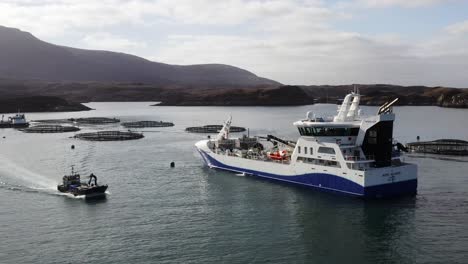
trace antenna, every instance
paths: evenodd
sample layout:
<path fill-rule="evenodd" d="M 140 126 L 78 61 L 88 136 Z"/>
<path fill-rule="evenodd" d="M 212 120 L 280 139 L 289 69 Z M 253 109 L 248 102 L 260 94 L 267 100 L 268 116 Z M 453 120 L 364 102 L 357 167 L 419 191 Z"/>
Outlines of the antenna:
<path fill-rule="evenodd" d="M 353 90 L 354 94 L 358 94 L 359 96 L 360 92 L 359 89 L 359 85 L 355 84 L 353 84 Z"/>

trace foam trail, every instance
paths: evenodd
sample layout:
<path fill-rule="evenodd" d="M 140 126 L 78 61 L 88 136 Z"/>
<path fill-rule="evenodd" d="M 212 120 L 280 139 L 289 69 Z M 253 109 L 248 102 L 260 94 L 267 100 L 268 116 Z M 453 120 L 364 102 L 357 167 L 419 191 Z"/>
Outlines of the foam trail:
<path fill-rule="evenodd" d="M 14 163 L 8 160 L 3 157 L 0 157 L 0 174 L 6 177 L 18 179 L 26 183 L 30 183 L 34 186 L 42 187 L 46 189 L 54 189 L 56 184 L 54 181 L 42 175 L 29 170 Z"/>

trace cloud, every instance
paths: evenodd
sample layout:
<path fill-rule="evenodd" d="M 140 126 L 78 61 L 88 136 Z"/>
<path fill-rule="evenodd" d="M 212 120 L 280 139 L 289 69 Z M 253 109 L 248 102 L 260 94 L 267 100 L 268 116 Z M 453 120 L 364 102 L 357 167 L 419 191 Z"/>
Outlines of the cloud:
<path fill-rule="evenodd" d="M 38 35 L 44 37 L 50 37 L 64 34 L 71 30 L 89 31 L 90 30 L 100 30 L 119 25 L 128 24 L 144 24 L 143 18 L 147 8 L 152 11 L 153 4 L 143 1 L 133 1 L 109 0 L 96 1 L 86 0 L 77 1 L 67 0 L 43 0 L 31 1 L 27 0 L 19 1 L 7 1 L 0 2 L 0 24 L 19 28 L 33 32 Z"/>
<path fill-rule="evenodd" d="M 353 2 L 341 2 L 345 4 L 345 5 L 372 8 L 377 8 L 398 7 L 410 8 L 423 7 L 450 2 L 454 2 L 454 0 L 356 0 Z"/>
<path fill-rule="evenodd" d="M 436 34 L 409 40 L 397 33 L 367 34 L 357 31 L 339 29 L 336 24 L 353 18 L 355 8 L 341 8 L 344 4 L 334 5 L 322 0 L 231 0 L 227 1 L 211 0 L 100 0 L 33 0 L 5 0 L 0 3 L 0 24 L 17 27 L 30 32 L 45 40 L 69 41 L 73 34 L 73 46 L 118 51 L 139 55 L 157 61 L 176 64 L 221 63 L 235 65 L 252 71 L 261 76 L 292 84 L 386 83 L 464 86 L 468 85 L 468 77 L 464 74 L 468 67 L 467 29 L 468 22 L 464 21 L 448 26 Z M 361 8 L 382 8 L 395 7 L 414 8 L 438 5 L 452 1 L 434 0 L 349 0 L 344 5 Z"/>
<path fill-rule="evenodd" d="M 468 32 L 468 20 L 466 20 L 461 22 L 460 22 L 447 26 L 446 29 L 449 33 L 454 34 L 467 34 Z"/>
<path fill-rule="evenodd" d="M 100 30 L 114 26 L 123 25 L 151 25 L 156 18 L 165 23 L 170 24 L 229 26 L 241 25 L 251 22 L 256 22 L 260 19 L 282 19 L 291 21 L 291 14 L 297 16 L 306 17 L 309 21 L 318 22 L 334 14 L 322 6 L 320 0 L 295 1 L 267 0 L 232 0 L 228 1 L 208 0 L 135 0 L 131 1 L 119 0 L 103 0 L 99 1 L 89 0 L 74 1 L 70 0 L 23 0 L 17 1 L 8 0 L 0 2 L 0 24 L 16 27 L 32 31 L 36 34 L 43 36 L 53 36 L 62 34 L 69 30 L 91 30 L 96 29 Z M 296 16 L 292 21 L 297 20 Z M 263 25 L 268 27 L 268 23 Z"/>
<path fill-rule="evenodd" d="M 468 67 L 468 48 L 466 39 L 444 36 L 440 36 L 431 40 L 407 41 L 396 35 L 364 35 L 353 32 L 338 31 L 328 28 L 318 28 L 307 33 L 291 32 L 285 27 L 283 31 L 265 35 L 258 33 L 263 37 L 251 36 L 210 35 L 195 35 L 171 36 L 152 59 L 179 64 L 210 63 L 226 63 L 253 70 L 259 75 L 274 78 L 284 83 L 295 84 L 333 84 L 356 83 L 388 83 L 410 85 L 433 85 L 466 87 L 468 79 L 463 73 Z"/>

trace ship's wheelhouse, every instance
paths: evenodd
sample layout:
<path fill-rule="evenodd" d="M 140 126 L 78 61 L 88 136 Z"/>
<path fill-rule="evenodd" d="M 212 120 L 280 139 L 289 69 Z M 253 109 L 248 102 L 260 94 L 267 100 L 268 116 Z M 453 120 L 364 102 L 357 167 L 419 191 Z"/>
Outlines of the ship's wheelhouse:
<path fill-rule="evenodd" d="M 299 126 L 298 129 L 301 136 L 324 137 L 338 137 L 357 136 L 359 132 L 359 127 L 342 127 L 330 126 L 320 125 L 314 126 L 316 125 L 312 126 Z"/>

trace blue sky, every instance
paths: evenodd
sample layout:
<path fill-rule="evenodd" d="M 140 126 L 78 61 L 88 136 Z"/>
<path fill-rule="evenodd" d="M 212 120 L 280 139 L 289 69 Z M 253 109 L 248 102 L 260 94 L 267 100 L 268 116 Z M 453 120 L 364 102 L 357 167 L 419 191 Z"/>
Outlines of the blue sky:
<path fill-rule="evenodd" d="M 18 28 L 30 32 L 42 40 L 56 44 L 88 49 L 101 49 L 134 54 L 154 61 L 175 64 L 224 63 L 244 68 L 258 75 L 289 84 L 394 83 L 392 84 L 468 87 L 468 1 L 463 0 L 270 0 L 101 0 L 1 0 L 0 5 L 0 25 Z"/>

